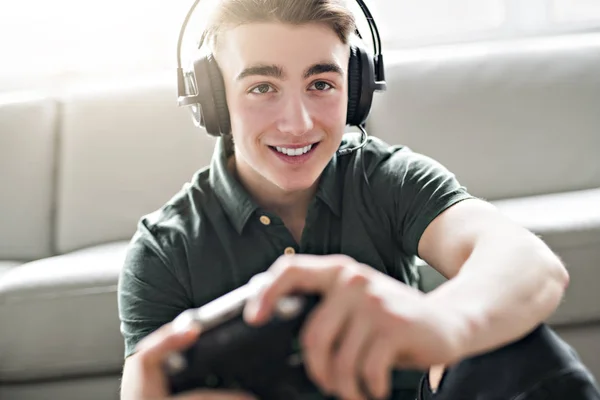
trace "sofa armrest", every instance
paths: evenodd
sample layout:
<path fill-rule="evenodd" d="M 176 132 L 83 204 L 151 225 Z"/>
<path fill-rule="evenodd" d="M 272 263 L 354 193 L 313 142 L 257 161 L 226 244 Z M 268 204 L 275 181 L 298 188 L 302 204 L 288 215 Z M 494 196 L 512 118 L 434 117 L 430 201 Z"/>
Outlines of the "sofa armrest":
<path fill-rule="evenodd" d="M 493 203 L 499 210 L 512 219 L 537 234 L 554 250 L 589 245 L 600 244 L 600 188 L 562 193 L 534 196 L 524 198 L 500 200 Z"/>
<path fill-rule="evenodd" d="M 560 307 L 548 322 L 554 325 L 562 325 L 595 321 L 600 321 L 600 302 L 597 295 L 597 285 L 600 279 L 600 188 L 580 191 L 503 200 L 494 203 L 501 212 L 519 224 L 527 228 L 544 240 L 562 260 L 570 274 L 570 283 Z M 421 283 L 420 288 L 425 292 L 431 291 L 445 281 L 444 277 L 424 262 L 420 262 Z"/>
<path fill-rule="evenodd" d="M 124 261 L 128 242 L 124 241 L 101 245 L 58 256 L 38 260 L 12 268 L 0 278 L 0 369 L 0 384 L 5 383 L 103 373 L 119 373 L 123 363 L 124 345 L 119 329 L 117 294 L 118 277 Z"/>

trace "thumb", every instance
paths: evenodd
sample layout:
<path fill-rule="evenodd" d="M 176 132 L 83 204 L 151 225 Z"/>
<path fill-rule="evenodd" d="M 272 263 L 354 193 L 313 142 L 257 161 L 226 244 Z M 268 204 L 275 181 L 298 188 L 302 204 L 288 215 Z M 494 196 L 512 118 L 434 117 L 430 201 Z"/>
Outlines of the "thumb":
<path fill-rule="evenodd" d="M 139 343 L 138 348 L 142 354 L 146 365 L 160 365 L 168 354 L 173 351 L 177 351 L 182 350 L 192 344 L 197 338 L 200 333 L 200 328 L 196 326 L 190 326 L 187 330 L 179 331 L 174 330 L 172 324 L 167 324 L 159 329 L 153 334 L 147 337 Z"/>

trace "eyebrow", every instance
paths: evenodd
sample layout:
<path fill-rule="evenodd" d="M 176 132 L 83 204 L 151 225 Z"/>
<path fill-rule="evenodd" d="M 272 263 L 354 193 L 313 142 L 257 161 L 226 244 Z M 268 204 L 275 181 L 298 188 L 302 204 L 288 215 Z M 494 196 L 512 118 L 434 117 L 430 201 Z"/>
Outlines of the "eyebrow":
<path fill-rule="evenodd" d="M 256 65 L 246 68 L 238 75 L 236 79 L 238 81 L 250 76 L 268 76 L 280 79 L 284 77 L 283 69 L 279 66 L 275 65 L 267 65 L 259 64 L 261 65 Z"/>
<path fill-rule="evenodd" d="M 275 65 L 269 65 L 259 64 L 244 69 L 236 78 L 238 81 L 250 76 L 268 76 L 280 79 L 286 78 L 281 66 Z M 342 76 L 343 72 L 340 66 L 334 63 L 326 62 L 318 63 L 311 66 L 304 72 L 303 78 L 306 79 L 314 75 L 330 72 L 334 72 Z"/>
<path fill-rule="evenodd" d="M 342 76 L 343 72 L 339 65 L 332 63 L 327 62 L 325 63 L 318 63 L 313 65 L 307 69 L 304 75 L 304 80 L 311 76 L 329 72 L 334 72 Z"/>

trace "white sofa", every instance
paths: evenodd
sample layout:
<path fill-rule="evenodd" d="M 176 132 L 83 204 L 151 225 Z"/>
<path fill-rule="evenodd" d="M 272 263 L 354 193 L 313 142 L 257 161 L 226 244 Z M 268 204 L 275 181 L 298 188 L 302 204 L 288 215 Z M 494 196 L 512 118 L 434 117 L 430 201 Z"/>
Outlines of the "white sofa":
<path fill-rule="evenodd" d="M 85 87 L 58 93 L 35 94 L 7 93 L 0 96 L 0 398 L 20 400 L 47 399 L 117 399 L 123 358 L 123 343 L 119 331 L 116 286 L 126 247 L 140 217 L 164 204 L 199 169 L 209 162 L 214 140 L 194 128 L 186 111 L 175 106 L 175 74 L 126 85 L 102 83 L 99 88 Z M 577 350 L 596 376 L 600 376 L 600 301 L 597 288 L 600 280 L 600 47 L 600 34 L 483 45 L 463 45 L 386 54 L 388 93 L 377 94 L 368 127 L 370 133 L 392 143 L 403 143 L 448 165 L 472 193 L 494 202 L 500 209 L 541 236 L 564 259 L 572 278 L 563 304 L 550 322 Z M 430 267 L 423 266 L 423 290 L 430 290 L 441 278 Z"/>

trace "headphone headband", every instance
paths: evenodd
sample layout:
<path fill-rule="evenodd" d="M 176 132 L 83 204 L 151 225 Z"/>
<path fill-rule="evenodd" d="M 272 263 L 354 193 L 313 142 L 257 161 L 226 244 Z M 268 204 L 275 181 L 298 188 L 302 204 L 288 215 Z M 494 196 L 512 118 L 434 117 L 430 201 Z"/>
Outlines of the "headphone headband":
<path fill-rule="evenodd" d="M 356 0 L 368 23 L 374 48 L 374 61 L 376 82 L 382 86 L 381 90 L 385 90 L 385 75 L 382 51 L 381 40 L 375 20 L 367 6 L 363 0 Z M 177 48 L 177 65 L 178 87 L 178 96 L 180 100 L 180 105 L 185 105 L 185 102 L 182 103 L 181 98 L 185 96 L 185 90 L 184 75 L 181 63 L 181 50 L 183 38 L 190 19 L 195 9 L 200 2 L 200 0 L 195 0 L 188 12 L 181 27 L 178 39 Z M 201 44 L 204 38 L 202 37 Z"/>
<path fill-rule="evenodd" d="M 187 25 L 200 0 L 195 0 L 189 10 L 181 27 L 177 47 L 177 78 L 178 106 L 190 106 L 195 124 L 200 127 L 206 128 L 207 133 L 216 136 L 231 133 L 230 118 L 225 93 L 225 88 L 222 75 L 213 55 L 202 46 L 206 34 L 204 30 L 199 44 L 200 50 L 200 56 L 194 60 L 192 71 L 184 73 L 181 63 L 181 51 L 183 39 Z M 383 57 L 381 47 L 381 40 L 375 20 L 363 0 L 356 0 L 368 23 L 374 50 L 374 55 L 369 54 L 361 42 L 357 44 L 350 43 L 350 56 L 348 68 L 348 102 L 346 124 L 363 127 L 370 110 L 374 91 L 386 91 Z M 356 35 L 362 39 L 360 33 L 356 27 Z"/>

